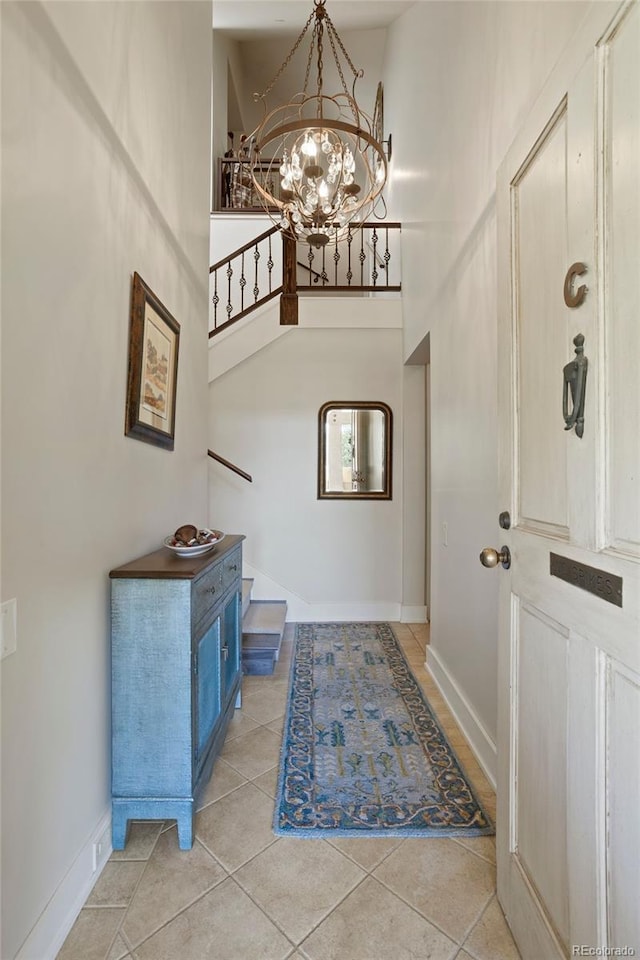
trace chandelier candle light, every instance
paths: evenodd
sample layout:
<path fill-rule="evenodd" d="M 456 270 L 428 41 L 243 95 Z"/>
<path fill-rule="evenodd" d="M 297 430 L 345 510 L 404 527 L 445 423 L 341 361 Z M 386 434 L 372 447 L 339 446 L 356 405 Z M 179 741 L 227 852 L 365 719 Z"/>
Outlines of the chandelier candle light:
<path fill-rule="evenodd" d="M 325 0 L 314 0 L 314 8 L 292 50 L 263 94 L 254 94 L 255 99 L 266 101 L 266 97 L 287 67 L 313 23 L 303 91 L 286 104 L 268 113 L 251 136 L 252 179 L 255 187 L 272 219 L 290 236 L 319 248 L 346 235 L 348 226 L 356 217 L 363 221 L 372 209 L 384 186 L 387 174 L 387 163 L 383 147 L 372 135 L 372 121 L 359 107 L 355 99 L 355 83 L 364 73 L 356 70 L 325 8 Z M 342 92 L 329 96 L 323 93 L 323 44 L 326 33 L 342 85 Z M 347 89 L 338 49 L 353 75 L 352 94 Z M 315 52 L 317 75 L 316 93 L 308 93 L 309 78 Z"/>

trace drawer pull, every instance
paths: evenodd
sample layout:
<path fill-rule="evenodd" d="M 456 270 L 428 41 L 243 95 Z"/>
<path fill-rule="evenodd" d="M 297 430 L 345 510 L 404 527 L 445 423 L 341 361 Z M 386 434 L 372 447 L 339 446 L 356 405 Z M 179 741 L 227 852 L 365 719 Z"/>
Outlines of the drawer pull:
<path fill-rule="evenodd" d="M 232 564 L 234 565 L 230 565 L 229 568 L 232 571 L 237 571 L 238 567 L 237 568 L 237 564 Z"/>
<path fill-rule="evenodd" d="M 225 661 L 228 659 L 229 654 L 229 650 L 227 646 L 225 645 L 222 649 L 223 656 Z"/>
<path fill-rule="evenodd" d="M 214 595 L 216 591 L 216 587 L 215 586 L 211 586 L 206 592 L 207 592 L 212 595 Z"/>

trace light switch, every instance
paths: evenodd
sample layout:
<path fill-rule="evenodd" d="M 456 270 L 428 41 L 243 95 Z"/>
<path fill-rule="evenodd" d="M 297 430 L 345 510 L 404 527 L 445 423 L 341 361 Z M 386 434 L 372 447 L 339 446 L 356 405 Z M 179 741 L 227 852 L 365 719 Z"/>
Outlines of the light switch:
<path fill-rule="evenodd" d="M 1 657 L 4 658 L 15 652 L 17 648 L 17 632 L 16 628 L 17 618 L 17 600 L 14 598 L 1 604 L 0 608 L 1 620 Z"/>

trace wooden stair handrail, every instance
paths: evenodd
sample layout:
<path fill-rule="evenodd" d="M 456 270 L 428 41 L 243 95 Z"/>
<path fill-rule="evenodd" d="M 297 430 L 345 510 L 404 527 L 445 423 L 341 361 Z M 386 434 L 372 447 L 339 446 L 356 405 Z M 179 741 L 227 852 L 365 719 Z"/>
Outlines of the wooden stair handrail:
<path fill-rule="evenodd" d="M 374 221 L 354 222 L 350 225 L 352 229 L 368 228 L 380 230 L 387 228 L 392 229 L 401 229 L 402 225 L 401 222 L 394 222 L 383 220 Z"/>
<path fill-rule="evenodd" d="M 214 329 L 209 331 L 208 336 L 210 339 L 227 327 L 232 325 L 252 312 L 273 299 L 277 296 L 282 294 L 283 288 L 282 284 L 276 288 L 259 300 L 246 307 L 231 319 L 217 325 Z"/>
<path fill-rule="evenodd" d="M 240 476 L 249 482 L 253 482 L 252 476 L 234 464 L 219 455 L 208 448 L 208 456 L 220 463 Z"/>
<path fill-rule="evenodd" d="M 320 280 L 324 283 L 329 281 L 323 278 L 322 275 L 305 264 L 299 260 L 297 262 L 297 266 L 305 270 L 311 274 L 315 278 L 314 282 Z"/>

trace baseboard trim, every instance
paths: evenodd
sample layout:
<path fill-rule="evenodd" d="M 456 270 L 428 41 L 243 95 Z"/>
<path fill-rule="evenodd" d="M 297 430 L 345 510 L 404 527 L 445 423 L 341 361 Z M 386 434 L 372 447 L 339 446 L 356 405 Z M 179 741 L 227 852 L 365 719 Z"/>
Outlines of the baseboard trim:
<path fill-rule="evenodd" d="M 399 622 L 401 617 L 401 604 L 392 601 L 374 602 L 347 601 L 341 602 L 318 602 L 310 601 L 289 590 L 244 559 L 243 564 L 243 578 L 253 578 L 252 599 L 259 600 L 274 599 L 287 601 L 287 622 L 377 621 L 388 621 Z"/>
<path fill-rule="evenodd" d="M 428 609 L 426 606 L 416 605 L 402 605 L 400 617 L 400 622 L 405 623 L 428 623 Z"/>
<path fill-rule="evenodd" d="M 339 603 L 307 603 L 303 605 L 288 606 L 287 620 L 295 622 L 338 622 L 347 621 L 378 622 L 400 622 L 400 604 L 392 603 L 375 603 L 341 602 Z"/>
<path fill-rule="evenodd" d="M 427 646 L 426 667 L 444 698 L 450 711 L 463 733 L 484 772 L 494 789 L 496 788 L 497 759 L 496 744 L 490 736 L 465 696 L 434 648 Z"/>
<path fill-rule="evenodd" d="M 109 809 L 100 819 L 90 838 L 82 848 L 50 899 L 14 960 L 54 960 L 60 950 L 90 893 L 112 852 L 111 839 L 111 813 Z M 100 852 L 94 861 L 94 848 L 100 845 Z"/>

